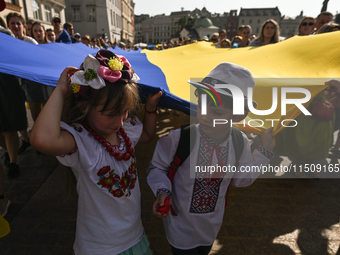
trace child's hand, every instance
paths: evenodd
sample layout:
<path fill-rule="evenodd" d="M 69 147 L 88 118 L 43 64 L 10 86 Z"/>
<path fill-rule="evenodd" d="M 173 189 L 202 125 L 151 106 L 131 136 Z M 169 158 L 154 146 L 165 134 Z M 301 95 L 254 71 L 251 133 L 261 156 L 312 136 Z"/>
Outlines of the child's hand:
<path fill-rule="evenodd" d="M 335 79 L 325 82 L 325 85 L 330 85 L 330 86 L 326 88 L 323 92 L 326 97 L 328 100 L 330 102 L 336 106 L 334 107 L 340 108 L 340 81 L 338 80 L 334 80 Z"/>
<path fill-rule="evenodd" d="M 158 207 L 162 207 L 166 204 L 165 203 L 166 198 L 169 198 L 169 209 L 170 209 L 171 201 L 171 200 L 167 194 L 163 193 L 159 195 L 153 205 L 153 212 L 156 216 L 160 218 L 164 218 L 168 216 L 170 214 L 170 210 L 168 210 L 167 213 L 162 214 L 162 213 L 158 211 Z"/>
<path fill-rule="evenodd" d="M 158 102 L 159 102 L 161 95 L 162 97 L 162 92 L 160 91 L 155 94 L 151 96 L 152 95 L 149 95 L 146 103 L 145 107 L 147 111 L 152 112 L 156 111 Z"/>
<path fill-rule="evenodd" d="M 70 84 L 71 80 L 70 78 L 75 72 L 80 70 L 74 67 L 66 67 L 61 74 L 59 79 L 58 81 L 57 88 L 59 88 L 61 90 L 62 94 L 66 96 L 70 94 L 72 92 L 72 88 Z"/>
<path fill-rule="evenodd" d="M 265 131 L 265 133 L 261 134 L 260 137 L 262 146 L 271 151 L 273 151 L 273 150 L 275 146 L 275 139 L 272 135 L 271 137 L 271 133 L 273 129 L 273 126 Z"/>

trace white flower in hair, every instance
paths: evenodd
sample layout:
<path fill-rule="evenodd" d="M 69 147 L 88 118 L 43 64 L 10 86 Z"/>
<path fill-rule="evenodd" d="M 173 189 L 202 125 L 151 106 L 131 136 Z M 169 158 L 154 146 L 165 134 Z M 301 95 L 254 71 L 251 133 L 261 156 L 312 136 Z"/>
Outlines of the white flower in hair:
<path fill-rule="evenodd" d="M 92 87 L 94 89 L 100 89 L 104 87 L 106 85 L 104 79 L 98 75 L 97 71 L 100 65 L 99 61 L 96 58 L 89 54 L 85 59 L 83 64 L 84 70 L 80 70 L 75 73 L 73 78 L 71 82 L 71 84 L 75 84 Z"/>
<path fill-rule="evenodd" d="M 140 78 L 134 71 L 133 76 L 131 80 L 132 82 L 137 83 L 139 83 L 137 82 L 141 79 Z"/>

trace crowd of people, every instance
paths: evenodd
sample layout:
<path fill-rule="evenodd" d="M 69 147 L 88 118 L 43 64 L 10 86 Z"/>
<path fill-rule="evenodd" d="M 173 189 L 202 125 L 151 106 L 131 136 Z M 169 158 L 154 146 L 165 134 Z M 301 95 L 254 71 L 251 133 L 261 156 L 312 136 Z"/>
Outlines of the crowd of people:
<path fill-rule="evenodd" d="M 129 115 L 139 101 L 137 84 L 138 78 L 127 59 L 106 50 L 116 46 L 130 51 L 124 44 L 110 42 L 104 33 L 99 39 L 74 32 L 73 24 L 67 22 L 62 26 L 59 16 L 52 19 L 53 29 L 46 29 L 40 22 L 24 19 L 19 13 L 10 13 L 7 17 L 8 30 L 2 27 L 0 31 L 32 44 L 61 43 L 80 43 L 99 50 L 95 56 L 87 55 L 81 68 L 69 67 L 64 70 L 55 89 L 42 84 L 0 73 L 0 145 L 5 151 L 5 164 L 8 168 L 7 177 L 11 179 L 18 177 L 20 172 L 17 162 L 18 154 L 24 153 L 31 144 L 39 151 L 56 156 L 62 164 L 70 167 L 78 182 L 79 206 L 76 240 L 73 248 L 75 254 L 94 254 L 106 252 L 113 254 L 152 254 L 140 218 L 140 195 L 134 147 L 138 142 L 150 142 L 155 134 L 156 126 L 157 104 L 163 93 L 159 92 L 147 99 L 143 121 Z M 156 197 L 153 209 L 155 215 L 164 219 L 166 232 L 173 254 L 208 254 L 220 228 L 223 217 L 224 198 L 229 186 L 248 186 L 257 178 L 257 174 L 240 174 L 229 180 L 221 176 L 208 177 L 201 175 L 190 179 L 190 172 L 184 172 L 189 163 L 182 165 L 172 159 L 181 143 L 181 130 L 177 130 L 159 141 L 148 171 L 148 182 Z M 268 130 L 260 136 L 261 144 L 251 154 L 248 138 L 239 131 L 226 128 L 212 129 L 206 117 L 198 112 L 198 124 L 193 126 L 198 138 L 192 153 L 203 166 L 207 161 L 211 165 L 266 165 L 273 156 L 275 141 Z M 294 129 L 284 130 L 279 134 L 276 147 L 279 153 L 290 156 L 295 164 L 310 163 L 317 158 L 327 157 L 329 149 L 332 144 L 335 122 L 335 111 L 332 118 L 323 122 L 300 114 L 299 126 Z M 201 39 L 211 42 L 218 48 L 258 47 L 279 42 L 279 25 L 271 19 L 263 23 L 258 36 L 252 36 L 252 28 L 248 25 L 239 26 L 238 33 L 231 41 L 227 39 L 225 30 Z M 203 82 L 208 83 L 213 79 L 233 84 L 243 90 L 255 87 L 255 80 L 250 71 L 243 67 L 230 63 L 221 63 L 209 73 Z M 330 12 L 322 12 L 317 18 L 305 17 L 299 24 L 299 36 L 304 36 L 340 30 L 339 24 L 332 22 L 333 16 Z M 212 102 L 208 102 L 210 117 L 224 115 L 238 123 L 246 117 L 232 114 L 232 95 L 226 89 L 217 90 L 224 104 L 215 107 Z M 4 195 L 3 170 L 0 165 L 0 212 L 3 217 L 6 213 L 10 202 Z M 31 136 L 28 135 L 25 102 L 29 103 L 31 115 L 35 123 Z M 194 43 L 190 39 L 169 42 L 163 49 Z M 203 83 L 191 82 L 197 89 L 200 110 Z M 330 93 L 326 90 L 320 93 L 315 100 L 329 100 Z M 170 177 L 168 172 L 174 161 L 180 171 Z M 164 214 L 160 208 L 166 205 L 167 198 L 172 206 Z M 202 195 L 207 188 L 213 192 L 207 203 L 206 195 Z M 199 149 L 204 147 L 212 150 L 210 155 Z M 23 136 L 20 148 L 18 132 Z M 300 140 L 309 141 L 301 146 Z M 241 150 L 235 140 L 242 144 Z M 119 236 L 118 240 L 111 236 Z M 310 148 L 306 154 L 305 148 Z"/>

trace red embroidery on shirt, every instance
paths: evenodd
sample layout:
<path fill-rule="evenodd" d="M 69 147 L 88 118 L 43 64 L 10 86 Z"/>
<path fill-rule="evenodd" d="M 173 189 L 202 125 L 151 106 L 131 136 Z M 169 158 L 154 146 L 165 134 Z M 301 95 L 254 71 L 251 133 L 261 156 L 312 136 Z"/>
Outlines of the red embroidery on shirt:
<path fill-rule="evenodd" d="M 99 177 L 99 181 L 97 183 L 101 188 L 105 188 L 115 197 L 119 198 L 123 196 L 127 197 L 131 195 L 131 190 L 135 188 L 135 186 L 137 179 L 137 175 L 135 159 L 133 158 L 131 161 L 131 165 L 127 171 L 123 172 L 121 177 L 115 173 L 115 170 L 110 168 L 110 166 L 105 166 L 100 169 L 97 173 Z"/>
<path fill-rule="evenodd" d="M 130 118 L 130 122 L 132 126 L 135 126 L 137 124 L 137 120 L 135 116 L 133 116 Z"/>
<path fill-rule="evenodd" d="M 196 177 L 193 192 L 190 209 L 190 213 L 205 213 L 214 212 L 217 202 L 219 194 L 220 189 L 220 185 L 223 180 L 223 173 L 217 173 L 212 175 L 208 172 L 205 173 L 199 172 Z M 212 158 L 215 151 L 219 166 L 223 166 L 227 164 L 228 153 L 229 149 L 229 141 L 225 147 L 221 147 L 217 145 L 215 141 L 205 134 L 200 130 L 200 142 L 197 161 L 197 165 L 201 167 L 206 167 L 212 165 Z"/>

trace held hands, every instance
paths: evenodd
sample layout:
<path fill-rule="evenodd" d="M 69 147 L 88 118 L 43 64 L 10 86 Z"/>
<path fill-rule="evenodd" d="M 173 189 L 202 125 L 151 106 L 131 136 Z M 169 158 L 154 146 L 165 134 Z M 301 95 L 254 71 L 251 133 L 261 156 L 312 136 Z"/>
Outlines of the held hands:
<path fill-rule="evenodd" d="M 145 105 L 146 110 L 150 112 L 153 112 L 157 110 L 157 105 L 159 101 L 161 96 L 162 96 L 162 92 L 160 91 L 158 92 L 157 93 L 153 95 L 149 95 L 147 101 Z"/>
<path fill-rule="evenodd" d="M 70 78 L 75 72 L 80 70 L 74 67 L 68 67 L 64 69 L 60 76 L 60 77 L 58 81 L 57 88 L 61 90 L 61 91 L 64 96 L 68 96 L 72 92 L 72 88 L 70 84 L 71 80 L 71 78 Z"/>
<path fill-rule="evenodd" d="M 153 214 L 160 218 L 165 218 L 170 214 L 170 210 L 171 200 L 167 194 L 163 193 L 159 195 L 153 205 Z M 165 211 L 166 211 L 166 207 L 168 207 L 169 211 L 168 209 L 166 213 Z M 168 200 L 168 201 L 165 200 L 169 199 Z M 161 212 L 164 211 L 163 213 Z"/>
<path fill-rule="evenodd" d="M 275 137 L 271 136 L 271 133 L 273 129 L 273 127 L 272 127 L 268 129 L 262 134 L 260 136 L 262 146 L 271 151 L 273 151 L 273 150 L 275 146 Z"/>

